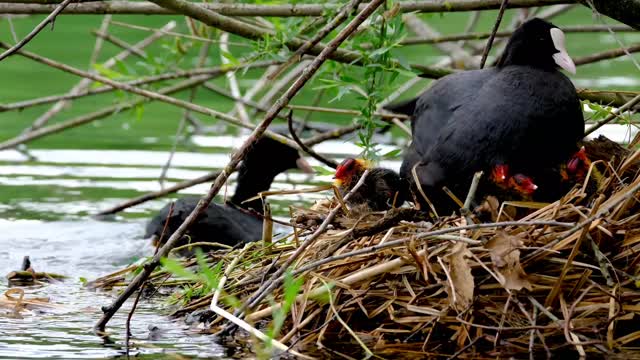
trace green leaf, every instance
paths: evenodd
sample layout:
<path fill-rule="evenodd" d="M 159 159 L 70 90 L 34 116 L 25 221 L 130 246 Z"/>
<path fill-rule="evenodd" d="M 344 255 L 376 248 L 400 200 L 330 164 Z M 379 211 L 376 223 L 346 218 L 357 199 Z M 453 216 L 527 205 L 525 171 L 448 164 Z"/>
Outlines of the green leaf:
<path fill-rule="evenodd" d="M 163 268 L 174 275 L 190 280 L 196 281 L 198 280 L 198 276 L 192 272 L 183 267 L 181 263 L 169 258 L 162 258 L 160 262 L 161 262 Z"/>
<path fill-rule="evenodd" d="M 221 50 L 221 55 L 226 59 L 232 64 L 235 65 L 239 65 L 240 63 L 238 59 L 234 57 L 231 53 L 227 51 Z"/>
<path fill-rule="evenodd" d="M 144 113 L 144 106 L 142 103 L 135 105 L 135 111 L 136 119 L 137 121 L 141 121 L 142 118 Z"/>
<path fill-rule="evenodd" d="M 197 262 L 199 266 L 199 270 L 202 275 L 202 279 L 205 284 L 207 289 L 205 292 L 218 287 L 221 272 L 222 262 L 218 262 L 215 268 L 211 269 L 208 264 L 201 249 L 196 247 L 196 256 Z"/>
<path fill-rule="evenodd" d="M 115 79 L 120 77 L 123 75 L 118 72 L 106 67 L 102 64 L 98 63 L 94 63 L 96 64 L 93 64 L 93 68 L 101 75 L 107 77 L 111 79 Z"/>
<path fill-rule="evenodd" d="M 334 171 L 330 170 L 325 167 L 321 166 L 313 166 L 313 168 L 317 175 L 323 176 L 326 175 L 334 175 Z"/>
<path fill-rule="evenodd" d="M 398 156 L 402 151 L 402 149 L 396 149 L 388 152 L 383 155 L 384 158 L 394 158 Z"/>
<path fill-rule="evenodd" d="M 398 56 L 397 58 L 399 66 L 402 68 L 406 70 L 411 72 L 412 70 L 407 60 L 404 56 Z"/>

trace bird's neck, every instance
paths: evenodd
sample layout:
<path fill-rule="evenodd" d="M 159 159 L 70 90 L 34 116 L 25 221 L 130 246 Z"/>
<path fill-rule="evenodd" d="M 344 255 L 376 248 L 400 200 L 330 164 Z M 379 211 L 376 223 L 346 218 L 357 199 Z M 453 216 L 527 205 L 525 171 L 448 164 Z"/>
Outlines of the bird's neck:
<path fill-rule="evenodd" d="M 555 70 L 556 66 L 551 56 L 545 57 L 541 57 L 532 52 L 521 44 L 514 44 L 506 49 L 505 52 L 498 61 L 496 65 L 499 68 L 513 65 L 522 66 L 527 66 L 544 70 L 551 71 Z"/>
<path fill-rule="evenodd" d="M 239 170 L 236 191 L 230 201 L 234 204 L 245 209 L 252 209 L 257 212 L 263 213 L 262 201 L 259 198 L 248 202 L 243 202 L 246 200 L 255 197 L 259 193 L 268 190 L 277 174 L 273 174 L 263 171 L 249 170 L 250 166 L 244 166 Z"/>

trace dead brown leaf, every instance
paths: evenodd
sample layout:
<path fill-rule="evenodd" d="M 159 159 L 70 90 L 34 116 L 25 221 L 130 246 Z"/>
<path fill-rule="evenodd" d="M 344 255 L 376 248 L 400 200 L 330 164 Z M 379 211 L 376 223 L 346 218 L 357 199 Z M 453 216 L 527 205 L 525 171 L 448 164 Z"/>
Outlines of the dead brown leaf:
<path fill-rule="evenodd" d="M 450 303 L 453 308 L 459 311 L 463 311 L 469 307 L 473 300 L 474 288 L 474 279 L 471 273 L 471 268 L 467 259 L 471 255 L 465 243 L 460 242 L 454 245 L 450 254 L 445 257 L 448 263 L 448 272 L 449 280 L 446 287 Z"/>
<path fill-rule="evenodd" d="M 532 286 L 520 263 L 520 252 L 519 248 L 523 246 L 522 238 L 510 235 L 503 231 L 498 231 L 494 237 L 486 243 L 485 247 L 489 250 L 495 272 L 501 285 L 507 289 L 512 290 L 520 290 L 524 288 L 531 290 Z"/>

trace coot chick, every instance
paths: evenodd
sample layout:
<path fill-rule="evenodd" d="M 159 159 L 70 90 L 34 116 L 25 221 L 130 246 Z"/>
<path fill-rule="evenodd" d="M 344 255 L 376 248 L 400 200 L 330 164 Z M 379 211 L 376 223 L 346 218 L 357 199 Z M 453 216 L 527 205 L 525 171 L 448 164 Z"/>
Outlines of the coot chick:
<path fill-rule="evenodd" d="M 255 197 L 258 193 L 269 189 L 275 177 L 279 174 L 290 169 L 298 168 L 310 174 L 313 170 L 296 149 L 265 136 L 259 139 L 243 161 L 238 171 L 236 191 L 232 198 L 224 205 L 212 203 L 189 228 L 179 246 L 192 242 L 215 242 L 232 246 L 236 244 L 260 240 L 262 236 L 262 217 L 251 212 L 263 214 L 263 207 L 260 199 L 245 202 L 245 200 Z M 169 215 L 171 204 L 167 204 L 148 224 L 146 228 L 146 237 L 153 236 L 155 244 L 161 235 L 166 222 L 167 228 L 163 237 L 163 242 L 167 240 L 193 210 L 200 199 L 199 197 L 185 197 L 175 201 L 170 217 Z"/>
<path fill-rule="evenodd" d="M 512 174 L 520 174 L 536 181 L 549 168 L 568 161 L 577 150 L 577 142 L 584 136 L 584 121 L 580 102 L 572 83 L 558 68 L 574 73 L 576 68 L 565 49 L 563 32 L 552 24 L 535 17 L 521 25 L 512 35 L 503 54 L 495 67 L 481 70 L 459 72 L 442 78 L 416 99 L 412 121 L 413 141 L 403 160 L 401 176 L 409 181 L 414 189 L 419 185 L 440 213 L 455 210 L 455 205 L 441 189 L 445 185 L 458 196 L 466 195 L 474 172 L 481 170 L 490 171 L 500 165 L 508 165 Z"/>
<path fill-rule="evenodd" d="M 393 207 L 399 207 L 405 202 L 408 190 L 408 184 L 400 178 L 399 174 L 392 170 L 378 167 L 372 167 L 368 161 L 361 159 L 347 158 L 336 168 L 335 177 L 335 184 L 338 188 L 344 197 L 358 182 L 365 170 L 369 169 L 369 172 L 363 183 L 356 192 L 355 191 L 347 202 L 351 206 L 359 206 L 364 205 L 368 211 L 382 211 L 387 210 Z"/>

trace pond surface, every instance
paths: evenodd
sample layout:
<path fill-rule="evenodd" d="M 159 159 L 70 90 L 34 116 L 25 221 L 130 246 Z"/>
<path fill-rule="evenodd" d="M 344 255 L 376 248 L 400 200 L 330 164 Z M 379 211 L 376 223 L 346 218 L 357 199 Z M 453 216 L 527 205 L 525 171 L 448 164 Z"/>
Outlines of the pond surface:
<path fill-rule="evenodd" d="M 142 193 L 161 189 L 157 178 L 169 154 L 160 151 L 80 150 L 30 150 L 36 161 L 14 151 L 0 151 L 0 181 L 4 200 L 0 206 L 0 296 L 9 288 L 4 275 L 20 268 L 24 256 L 29 256 L 34 270 L 60 274 L 70 277 L 64 281 L 40 286 L 22 287 L 26 298 L 48 298 L 51 306 L 21 313 L 22 318 L 9 317 L 7 309 L 0 308 L 0 359 L 31 358 L 114 358 L 124 356 L 125 320 L 131 306 L 129 301 L 107 326 L 110 336 L 107 341 L 92 334 L 92 327 L 102 314 L 100 306 L 110 304 L 116 293 L 87 290 L 81 283 L 115 271 L 154 252 L 150 243 L 142 238 L 146 219 L 166 203 L 167 199 L 152 201 L 132 208 L 108 221 L 96 221 L 90 215 Z M 179 355 L 188 358 L 224 358 L 224 349 L 216 344 L 210 336 L 197 334 L 197 329 L 190 329 L 180 320 L 171 320 L 166 316 L 171 309 L 167 302 L 157 300 L 153 302 L 141 301 L 131 323 L 132 339 L 131 356 L 155 358 L 160 354 Z M 165 186 L 196 177 L 225 166 L 230 148 L 240 144 L 241 139 L 229 137 L 198 137 L 193 142 L 201 146 L 215 145 L 220 153 L 175 153 L 174 162 L 180 166 L 170 168 Z M 299 189 L 331 181 L 331 176 L 310 176 L 301 173 L 291 172 L 277 177 L 272 189 Z M 310 202 L 329 194 L 304 194 L 304 201 L 300 195 L 275 197 L 270 201 L 281 215 L 288 204 Z M 358 148 L 341 140 L 317 146 L 319 151 L 338 157 L 357 153 Z M 204 184 L 186 190 L 180 194 L 204 194 L 210 185 Z M 398 162 L 382 162 L 385 166 L 397 168 Z M 226 191 L 232 194 L 234 184 L 231 180 Z M 160 330 L 150 333 L 150 326 Z M 383 147 L 388 152 L 392 147 Z"/>

